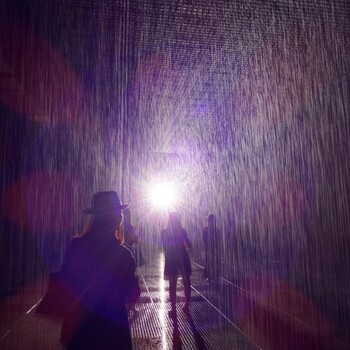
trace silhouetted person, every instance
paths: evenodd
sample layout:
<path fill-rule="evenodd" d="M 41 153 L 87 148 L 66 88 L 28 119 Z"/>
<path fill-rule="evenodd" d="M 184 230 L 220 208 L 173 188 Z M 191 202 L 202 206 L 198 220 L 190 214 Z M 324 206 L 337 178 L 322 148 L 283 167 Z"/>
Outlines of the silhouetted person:
<path fill-rule="evenodd" d="M 230 216 L 228 224 L 228 230 L 226 231 L 225 244 L 224 242 L 226 248 L 225 251 L 224 261 L 227 266 L 228 270 L 230 273 L 232 281 L 236 281 L 239 276 L 238 274 L 239 270 L 236 268 L 242 264 L 242 256 L 241 256 L 243 248 L 242 243 L 240 243 L 240 238 L 239 238 L 242 234 L 242 228 L 238 227 L 235 216 Z"/>
<path fill-rule="evenodd" d="M 93 215 L 86 233 L 80 237 L 74 238 L 67 252 L 62 268 L 68 288 L 75 298 L 76 302 L 71 310 L 67 313 L 62 326 L 61 342 L 68 349 L 114 349 L 132 349 L 131 337 L 126 304 L 133 296 L 136 284 L 135 267 L 135 261 L 131 252 L 117 239 L 123 219 L 122 210 L 129 206 L 121 204 L 116 192 L 111 191 L 97 192 L 93 197 L 92 207 L 83 212 Z"/>
<path fill-rule="evenodd" d="M 207 221 L 207 225 L 203 231 L 203 240 L 205 248 L 205 268 L 204 273 L 209 282 L 213 282 L 214 284 L 218 284 L 220 280 L 221 276 L 222 252 L 222 242 L 221 231 L 217 227 L 216 222 L 216 218 L 214 214 L 209 214 Z"/>
<path fill-rule="evenodd" d="M 133 252 L 136 264 L 137 267 L 144 266 L 145 262 L 142 252 L 138 244 L 139 240 L 139 236 L 142 231 L 140 227 L 135 227 L 132 223 L 132 214 L 130 208 L 126 208 L 123 212 L 124 217 L 123 226 L 123 230 L 124 244 Z"/>
<path fill-rule="evenodd" d="M 136 228 L 132 223 L 132 214 L 130 208 L 126 208 L 123 212 L 124 219 L 123 222 L 123 241 L 125 246 L 130 249 L 133 254 L 135 259 L 136 267 L 143 266 L 145 263 L 142 252 L 138 244 L 139 238 L 140 228 Z M 138 315 L 135 303 L 129 303 L 129 309 L 134 317 Z"/>
<path fill-rule="evenodd" d="M 172 317 L 176 316 L 176 287 L 178 276 L 182 276 L 184 286 L 185 298 L 185 305 L 183 309 L 187 316 L 189 313 L 189 306 L 191 294 L 191 287 L 190 276 L 192 271 L 191 268 L 191 263 L 187 249 L 191 249 L 191 244 L 188 237 L 187 231 L 181 226 L 180 216 L 178 212 L 170 212 L 167 227 L 161 231 L 161 236 L 164 248 L 165 258 L 164 275 L 166 279 L 169 279 L 169 294 L 171 305 L 171 310 L 168 314 Z"/>

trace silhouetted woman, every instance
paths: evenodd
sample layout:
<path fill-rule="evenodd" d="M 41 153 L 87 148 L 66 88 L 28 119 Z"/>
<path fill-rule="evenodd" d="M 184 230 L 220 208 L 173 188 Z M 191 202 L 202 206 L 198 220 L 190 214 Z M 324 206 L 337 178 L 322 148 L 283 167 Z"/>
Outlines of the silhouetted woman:
<path fill-rule="evenodd" d="M 207 221 L 207 225 L 203 231 L 203 240 L 205 247 L 205 277 L 208 278 L 209 282 L 213 282 L 214 284 L 218 284 L 220 280 L 221 276 L 222 252 L 222 242 L 221 231 L 217 227 L 216 222 L 216 218 L 214 214 L 209 214 Z"/>
<path fill-rule="evenodd" d="M 69 310 L 64 319 L 61 335 L 61 342 L 68 349 L 114 349 L 132 349 L 131 337 L 126 304 L 134 295 L 138 279 L 135 275 L 135 261 L 131 252 L 117 239 L 123 219 L 122 211 L 128 205 L 122 205 L 116 192 L 110 191 L 97 192 L 93 198 L 92 207 L 83 212 L 93 215 L 87 232 L 82 236 L 73 240 L 67 252 L 62 268 L 66 283 L 66 287 L 73 296 L 75 300 L 74 306 Z"/>
<path fill-rule="evenodd" d="M 191 263 L 187 249 L 191 248 L 191 244 L 188 238 L 187 231 L 181 226 L 180 216 L 178 212 L 170 212 L 168 223 L 166 228 L 162 230 L 161 234 L 165 255 L 164 278 L 169 279 L 169 293 L 171 305 L 171 310 L 168 314 L 172 317 L 176 315 L 176 287 L 178 276 L 182 276 L 184 286 L 185 298 L 184 312 L 188 315 L 189 313 L 189 306 L 191 294 L 191 287 L 190 276 L 192 271 L 191 268 Z"/>

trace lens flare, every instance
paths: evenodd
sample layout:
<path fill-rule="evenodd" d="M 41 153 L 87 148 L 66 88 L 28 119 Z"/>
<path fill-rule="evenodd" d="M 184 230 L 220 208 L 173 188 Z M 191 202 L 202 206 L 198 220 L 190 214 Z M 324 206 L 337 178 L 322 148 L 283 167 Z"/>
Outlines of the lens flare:
<path fill-rule="evenodd" d="M 152 203 L 153 206 L 158 209 L 163 209 L 165 210 L 170 209 L 175 205 L 176 199 L 176 192 L 174 187 L 172 184 L 164 183 L 160 183 L 162 184 L 158 184 L 151 188 L 150 195 L 150 199 Z"/>

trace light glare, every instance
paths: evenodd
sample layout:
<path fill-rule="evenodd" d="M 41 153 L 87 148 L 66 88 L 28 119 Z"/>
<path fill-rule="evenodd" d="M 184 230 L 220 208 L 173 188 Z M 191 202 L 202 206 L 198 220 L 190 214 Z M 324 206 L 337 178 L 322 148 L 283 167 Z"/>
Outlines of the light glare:
<path fill-rule="evenodd" d="M 152 189 L 151 194 L 151 199 L 154 206 L 159 209 L 168 209 L 172 206 L 174 205 L 176 197 L 174 187 L 169 184 L 159 184 Z"/>

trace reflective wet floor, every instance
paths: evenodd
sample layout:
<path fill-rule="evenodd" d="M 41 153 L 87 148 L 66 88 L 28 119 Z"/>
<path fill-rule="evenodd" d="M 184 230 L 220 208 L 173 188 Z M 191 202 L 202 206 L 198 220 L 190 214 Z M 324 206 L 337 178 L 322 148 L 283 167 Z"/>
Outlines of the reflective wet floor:
<path fill-rule="evenodd" d="M 142 293 L 137 306 L 137 312 L 130 317 L 134 349 L 144 350 L 151 349 L 205 349 L 212 350 L 295 349 L 346 349 L 345 344 L 337 341 L 301 322 L 265 306 L 257 303 L 245 292 L 240 293 L 238 288 L 224 277 L 217 286 L 210 284 L 203 277 L 203 267 L 192 260 L 193 274 L 191 278 L 192 288 L 190 315 L 186 316 L 183 310 L 184 302 L 184 291 L 180 278 L 178 284 L 176 317 L 169 317 L 170 304 L 168 296 L 168 281 L 164 280 L 162 275 L 164 264 L 164 257 L 161 252 L 153 254 L 153 259 L 148 259 L 146 266 L 138 269 Z M 34 314 L 35 306 L 41 298 L 35 297 L 40 293 L 33 287 L 24 291 L 9 303 L 1 306 L 0 349 L 5 350 L 15 350 L 24 349 L 33 350 L 62 349 L 59 342 L 61 322 L 56 320 L 49 320 Z"/>
<path fill-rule="evenodd" d="M 193 263 L 192 290 L 190 315 L 186 316 L 182 309 L 184 302 L 183 286 L 180 278 L 178 282 L 177 305 L 177 317 L 169 317 L 170 304 L 168 297 L 168 282 L 162 278 L 162 273 L 164 264 L 163 255 L 158 252 L 153 260 L 148 261 L 146 266 L 139 268 L 140 281 L 142 293 L 136 308 L 138 312 L 130 315 L 130 320 L 132 332 L 134 349 L 240 349 L 244 350 L 258 348 L 253 346 L 239 328 L 225 315 L 221 312 L 216 300 L 212 299 L 213 295 L 218 294 L 217 287 L 211 286 L 202 277 L 203 272 L 201 266 Z M 16 320 L 13 320 L 11 327 L 7 331 L 3 331 L 0 343 L 0 348 L 8 350 L 29 349 L 62 349 L 59 340 L 61 322 L 43 318 L 35 314 L 35 308 L 31 307 Z"/>
<path fill-rule="evenodd" d="M 210 296 L 211 292 L 219 292 L 214 286 L 210 286 L 202 277 L 203 272 L 200 266 L 193 262 L 192 293 L 189 318 L 183 312 L 184 300 L 184 292 L 180 278 L 178 282 L 177 305 L 177 317 L 169 317 L 170 304 L 168 297 L 168 282 L 162 278 L 162 273 L 164 264 L 161 253 L 159 259 L 151 262 L 145 267 L 139 269 L 142 280 L 142 294 L 138 308 L 139 315 L 135 319 L 131 318 L 131 322 L 135 348 L 140 349 L 236 349 L 251 349 L 255 348 L 248 345 L 247 336 L 226 316 L 221 312 L 216 303 Z"/>

